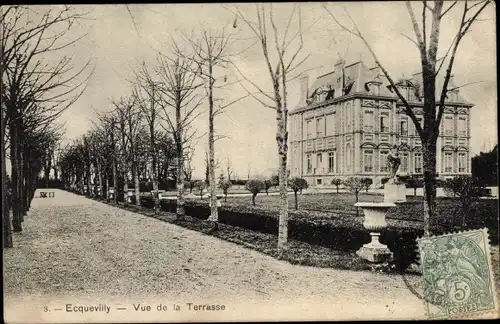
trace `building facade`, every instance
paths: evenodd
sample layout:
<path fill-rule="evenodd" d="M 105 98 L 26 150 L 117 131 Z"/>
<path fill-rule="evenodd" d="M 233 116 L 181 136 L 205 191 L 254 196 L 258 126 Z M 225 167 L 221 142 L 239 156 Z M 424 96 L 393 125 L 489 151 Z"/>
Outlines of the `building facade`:
<path fill-rule="evenodd" d="M 307 76 L 301 79 L 301 101 L 298 108 L 290 112 L 289 120 L 290 138 L 289 163 L 292 176 L 304 177 L 311 186 L 330 185 L 333 178 L 345 179 L 352 176 L 372 178 L 374 184 L 379 185 L 382 179 L 389 176 L 386 158 L 392 145 L 397 145 L 400 151 L 401 163 L 398 174 L 403 175 L 414 175 L 422 174 L 423 162 L 421 142 L 411 119 L 404 112 L 402 103 L 378 68 L 367 68 L 362 61 L 347 65 L 340 59 L 334 66 L 334 71 L 318 77 L 310 88 Z M 440 135 L 437 142 L 437 171 L 440 178 L 471 174 L 470 139 L 470 111 L 473 105 L 462 98 L 450 79 L 448 96 L 440 128 Z M 421 96 L 421 74 L 415 74 L 410 78 L 399 80 L 396 84 L 401 93 L 412 106 L 418 120 L 422 123 L 423 115 L 423 100 Z"/>

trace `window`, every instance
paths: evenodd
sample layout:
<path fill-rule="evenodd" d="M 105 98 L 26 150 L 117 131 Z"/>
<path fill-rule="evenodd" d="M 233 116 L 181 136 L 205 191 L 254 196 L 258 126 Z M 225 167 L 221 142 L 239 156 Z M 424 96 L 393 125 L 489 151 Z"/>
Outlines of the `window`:
<path fill-rule="evenodd" d="M 316 181 L 317 185 L 322 185 L 322 179 L 317 179 Z"/>
<path fill-rule="evenodd" d="M 386 115 L 381 115 L 380 118 L 380 132 L 385 133 L 389 132 L 388 121 L 388 116 Z"/>
<path fill-rule="evenodd" d="M 450 152 L 445 152 L 444 156 L 445 172 L 450 173 L 448 172 L 452 172 L 452 153 Z"/>
<path fill-rule="evenodd" d="M 306 125 L 307 138 L 311 138 L 312 136 L 312 131 L 311 127 L 312 122 L 311 120 L 307 120 Z"/>
<path fill-rule="evenodd" d="M 330 173 L 334 173 L 335 171 L 335 152 L 328 152 L 328 172 Z"/>
<path fill-rule="evenodd" d="M 458 155 L 458 171 L 459 173 L 463 173 L 467 172 L 467 164 L 466 153 L 462 152 L 461 151 Z"/>
<path fill-rule="evenodd" d="M 408 134 L 408 123 L 407 118 L 401 118 L 400 123 L 400 135 L 407 136 Z"/>
<path fill-rule="evenodd" d="M 372 133 L 373 131 L 373 120 L 374 116 L 373 115 L 373 111 L 368 111 L 368 110 L 364 112 L 363 125 L 364 123 L 364 131 L 367 132 Z"/>
<path fill-rule="evenodd" d="M 458 122 L 457 129 L 458 127 L 458 136 L 467 136 L 467 121 L 465 117 L 459 117 Z"/>
<path fill-rule="evenodd" d="M 317 118 L 316 121 L 316 137 L 323 137 L 324 131 L 324 119 L 322 118 Z"/>
<path fill-rule="evenodd" d="M 389 151 L 385 150 L 381 150 L 383 151 L 380 151 L 380 163 L 379 161 L 380 168 L 380 172 L 388 172 L 387 158 Z"/>
<path fill-rule="evenodd" d="M 346 165 L 346 171 L 351 171 L 351 163 L 352 165 L 351 159 L 352 155 L 351 144 L 347 144 L 346 147 L 346 159 L 345 157 Z"/>
<path fill-rule="evenodd" d="M 307 157 L 307 173 L 311 173 L 312 171 L 312 161 L 311 154 L 308 154 Z"/>
<path fill-rule="evenodd" d="M 446 137 L 445 140 L 445 145 L 452 145 L 453 143 L 453 138 L 449 137 Z"/>
<path fill-rule="evenodd" d="M 373 170 L 373 150 L 365 150 L 364 153 L 364 172 L 372 172 Z"/>
<path fill-rule="evenodd" d="M 422 123 L 422 119 L 421 117 L 417 117 L 418 124 L 421 126 L 423 126 Z M 416 125 L 414 125 L 414 135 L 418 135 L 418 133 Z"/>
<path fill-rule="evenodd" d="M 334 114 L 330 114 L 326 116 L 326 135 L 329 136 L 336 134 L 335 133 L 335 123 Z"/>
<path fill-rule="evenodd" d="M 403 153 L 401 156 L 401 172 L 407 173 L 408 171 L 409 162 L 408 153 Z"/>
<path fill-rule="evenodd" d="M 318 153 L 317 156 L 317 162 L 316 160 L 317 167 L 321 167 L 322 163 L 322 153 Z"/>
<path fill-rule="evenodd" d="M 417 173 L 422 173 L 422 153 L 415 153 L 414 156 L 414 172 Z"/>
<path fill-rule="evenodd" d="M 446 116 L 444 122 L 444 131 L 445 135 L 453 135 L 453 117 L 451 116 Z"/>

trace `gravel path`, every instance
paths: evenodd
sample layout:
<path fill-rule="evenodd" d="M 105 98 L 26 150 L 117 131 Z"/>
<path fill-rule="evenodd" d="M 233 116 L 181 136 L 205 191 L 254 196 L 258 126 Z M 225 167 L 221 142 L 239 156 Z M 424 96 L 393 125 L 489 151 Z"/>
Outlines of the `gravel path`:
<path fill-rule="evenodd" d="M 408 290 L 400 276 L 295 266 L 228 242 L 167 223 L 113 207 L 66 192 L 55 190 L 55 198 L 35 199 L 31 210 L 25 220 L 23 233 L 14 235 L 15 248 L 4 250 L 4 281 L 6 322 L 89 321 L 111 322 L 130 321 L 169 321 L 238 319 L 257 320 L 328 319 L 333 320 L 399 318 L 425 318 L 424 304 Z M 83 314 L 65 311 L 67 303 L 75 305 L 106 305 L 111 307 L 109 312 L 90 312 Z M 186 303 L 209 303 L 226 305 L 225 311 L 193 311 Z M 152 311 L 136 311 L 133 304 L 151 305 Z M 159 303 L 167 305 L 168 311 L 156 311 Z M 180 306 L 180 311 L 173 310 L 174 303 Z M 116 310 L 123 306 L 127 310 Z M 44 312 L 44 306 L 51 311 Z"/>

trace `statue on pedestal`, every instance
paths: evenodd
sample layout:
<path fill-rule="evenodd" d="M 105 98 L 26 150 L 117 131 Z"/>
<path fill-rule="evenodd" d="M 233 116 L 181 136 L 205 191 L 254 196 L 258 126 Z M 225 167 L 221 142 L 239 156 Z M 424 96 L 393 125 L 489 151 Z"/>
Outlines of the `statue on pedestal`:
<path fill-rule="evenodd" d="M 401 163 L 401 159 L 399 156 L 397 145 L 393 145 L 392 148 L 387 157 L 387 161 L 390 173 L 389 180 L 388 182 L 395 183 L 396 179 L 396 174 L 398 170 Z"/>

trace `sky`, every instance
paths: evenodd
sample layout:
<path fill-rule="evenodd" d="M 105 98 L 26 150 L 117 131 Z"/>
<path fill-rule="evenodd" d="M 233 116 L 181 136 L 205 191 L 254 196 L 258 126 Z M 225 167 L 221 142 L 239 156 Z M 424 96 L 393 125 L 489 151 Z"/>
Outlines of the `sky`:
<path fill-rule="evenodd" d="M 179 35 L 183 33 L 195 39 L 201 30 L 227 28 L 234 39 L 231 50 L 234 55 L 232 59 L 245 76 L 268 91 L 272 90 L 261 50 L 256 44 L 242 53 L 238 53 L 252 44 L 250 29 L 240 20 L 233 29 L 235 4 L 155 4 L 148 5 L 111 5 L 77 6 L 77 10 L 88 11 L 88 18 L 72 31 L 76 35 L 87 35 L 73 47 L 75 64 L 82 64 L 90 59 L 95 69 L 89 81 L 85 93 L 61 117 L 59 122 L 65 123 L 67 142 L 86 132 L 96 119 L 96 111 L 102 112 L 112 110 L 111 100 L 130 95 L 131 88 L 127 80 L 131 80 L 133 67 L 143 60 L 149 66 L 155 66 L 157 52 L 170 53 L 171 37 L 181 42 Z M 492 3 L 481 15 L 482 20 L 473 26 L 460 45 L 453 72 L 456 85 L 472 83 L 461 89 L 461 96 L 474 104 L 471 119 L 471 145 L 472 155 L 492 148 L 497 141 L 496 64 L 495 9 Z M 216 154 L 224 165 L 229 158 L 234 170 L 240 178 L 246 178 L 249 171 L 253 176 L 277 167 L 276 121 L 275 111 L 262 105 L 250 96 L 228 107 L 223 115 L 217 116 L 215 121 L 217 133 L 225 137 L 216 142 Z M 345 9 L 350 14 L 381 61 L 394 78 L 409 76 L 420 69 L 418 50 L 404 35 L 414 38 L 414 33 L 404 2 L 348 2 L 327 4 L 342 23 L 350 24 Z M 344 57 L 348 64 L 361 60 L 370 67 L 376 64 L 360 40 L 341 30 L 319 3 L 300 3 L 304 42 L 303 56 L 310 54 L 309 58 L 300 68 L 309 73 L 311 86 L 317 76 L 331 71 L 339 56 Z M 215 95 L 226 103 L 244 96 L 246 92 L 236 81 L 240 76 L 234 68 L 219 68 L 216 72 L 217 77 L 226 76 L 229 84 L 225 89 L 217 89 Z M 458 25 L 461 7 L 457 5 L 443 21 L 440 37 L 440 55 L 449 46 Z M 200 137 L 195 147 L 194 176 L 202 178 L 204 173 L 204 158 L 207 147 L 206 137 Z M 281 3 L 272 5 L 277 27 L 282 32 L 294 4 Z M 299 101 L 299 80 L 294 80 L 289 83 L 289 109 L 295 108 Z M 208 131 L 207 102 L 201 108 L 202 115 L 194 122 L 201 136 Z M 254 5 L 238 4 L 239 8 L 251 19 L 255 18 Z M 413 4 L 418 19 L 421 11 L 419 2 Z M 298 27 L 295 19 L 290 29 Z"/>

